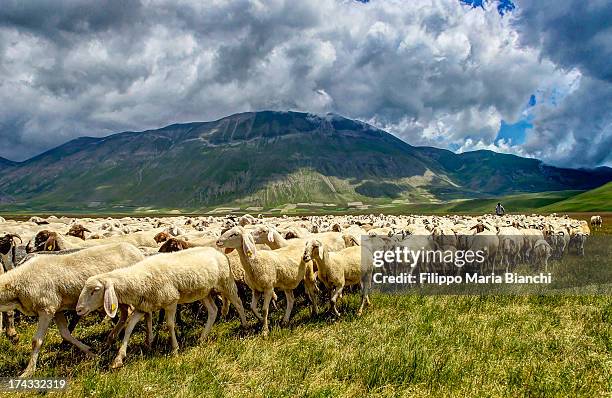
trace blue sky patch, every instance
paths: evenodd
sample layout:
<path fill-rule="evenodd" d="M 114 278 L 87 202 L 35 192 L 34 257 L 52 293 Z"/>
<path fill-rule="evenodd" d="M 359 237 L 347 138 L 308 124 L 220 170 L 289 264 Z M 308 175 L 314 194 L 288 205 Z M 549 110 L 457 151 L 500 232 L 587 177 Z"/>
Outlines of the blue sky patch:
<path fill-rule="evenodd" d="M 511 141 L 512 145 L 523 144 L 525 140 L 526 134 L 526 130 L 533 128 L 533 124 L 528 120 L 531 118 L 521 120 L 513 124 L 509 124 L 502 120 L 500 128 L 495 141 L 502 139 L 506 141 Z"/>
<path fill-rule="evenodd" d="M 513 11 L 516 7 L 514 3 L 510 0 L 497 0 L 497 9 L 501 16 L 505 14 L 505 13 Z M 459 0 L 463 4 L 472 6 L 474 9 L 479 7 L 484 9 L 485 4 L 492 2 L 492 0 Z"/>

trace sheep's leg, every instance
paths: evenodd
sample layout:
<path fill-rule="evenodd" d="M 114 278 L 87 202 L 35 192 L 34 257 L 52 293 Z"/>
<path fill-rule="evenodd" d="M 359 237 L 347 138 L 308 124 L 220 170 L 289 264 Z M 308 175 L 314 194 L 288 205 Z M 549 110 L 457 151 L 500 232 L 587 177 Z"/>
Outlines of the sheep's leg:
<path fill-rule="evenodd" d="M 27 367 L 24 371 L 20 376 L 21 378 L 25 378 L 29 377 L 33 375 L 36 369 L 37 361 L 39 353 L 43 343 L 43 341 L 49 326 L 53 318 L 53 314 L 45 313 L 39 313 L 37 330 L 35 334 L 32 339 L 32 351 L 30 359 Z"/>
<path fill-rule="evenodd" d="M 7 337 L 12 344 L 16 345 L 19 341 L 19 336 L 15 328 L 15 315 L 14 311 L 10 311 L 6 313 L 7 317 L 7 323 L 5 331 L 5 333 Z"/>
<path fill-rule="evenodd" d="M 262 334 L 263 336 L 267 336 L 269 333 L 268 320 L 269 308 L 271 300 L 274 294 L 274 293 L 273 289 L 269 289 L 264 292 L 263 314 L 262 315 L 263 319 Z"/>
<path fill-rule="evenodd" d="M 230 302 L 229 301 L 225 296 L 221 296 L 222 304 L 222 308 L 221 313 L 223 318 L 227 317 L 227 315 L 229 311 L 229 306 Z"/>
<path fill-rule="evenodd" d="M 251 310 L 259 321 L 263 321 L 262 315 L 259 312 L 257 307 L 261 294 L 259 291 L 253 290 L 252 291 Z"/>
<path fill-rule="evenodd" d="M 126 356 L 128 343 L 132 333 L 137 323 L 138 323 L 146 313 L 135 310 L 130 317 L 127 323 L 122 344 L 116 357 L 111 365 L 111 369 L 115 369 L 119 368 L 123 366 L 123 360 Z"/>
<path fill-rule="evenodd" d="M 72 333 L 76 327 L 81 317 L 75 313 L 73 313 L 74 315 L 75 316 L 71 317 L 68 327 L 69 331 Z"/>
<path fill-rule="evenodd" d="M 311 315 L 316 315 L 318 312 L 318 304 L 316 292 L 316 282 L 306 279 L 304 279 L 304 283 L 308 297 L 311 302 Z"/>
<path fill-rule="evenodd" d="M 286 290 L 284 291 L 287 301 L 287 303 L 285 315 L 283 319 L 283 324 L 286 325 L 289 323 L 290 317 L 293 307 L 295 300 L 294 295 L 292 290 Z"/>
<path fill-rule="evenodd" d="M 145 319 L 147 324 L 146 337 L 146 341 L 145 343 L 148 348 L 151 348 L 154 339 L 153 328 L 153 315 L 150 311 L 145 314 Z"/>
<path fill-rule="evenodd" d="M 272 291 L 272 299 L 271 303 L 274 310 L 277 310 L 277 302 L 278 298 L 274 291 L 273 293 Z"/>
<path fill-rule="evenodd" d="M 341 315 L 340 314 L 337 308 L 337 303 L 338 299 L 341 295 L 342 290 L 344 286 L 342 285 L 335 288 L 332 294 L 331 301 L 332 305 L 332 309 L 335 315 L 339 317 Z"/>
<path fill-rule="evenodd" d="M 234 290 L 230 292 L 229 296 L 229 300 L 236 309 L 239 315 L 241 322 L 242 326 L 246 328 L 247 324 L 244 307 L 243 306 L 242 301 L 238 295 L 236 290 Z"/>
<path fill-rule="evenodd" d="M 166 318 L 166 322 L 170 333 L 172 349 L 172 355 L 177 355 L 179 347 L 176 335 L 175 325 L 176 326 L 175 318 L 177 310 L 177 304 L 173 304 L 165 308 Z"/>
<path fill-rule="evenodd" d="M 128 306 L 124 304 L 120 304 L 120 316 L 119 320 L 115 325 L 109 334 L 106 339 L 106 345 L 110 345 L 114 342 L 121 331 L 125 326 L 128 316 L 129 310 Z"/>
<path fill-rule="evenodd" d="M 362 287 L 362 298 L 360 306 L 357 312 L 358 317 L 359 316 L 362 315 L 363 311 L 364 308 L 366 304 L 369 305 L 369 297 L 368 297 L 366 289 Z"/>
<path fill-rule="evenodd" d="M 362 314 L 364 306 L 370 306 L 371 304 L 369 296 L 369 292 L 371 289 L 372 274 L 369 272 L 364 275 L 362 275 L 361 280 L 361 287 L 362 301 L 359 309 L 357 313 L 358 317 Z"/>
<path fill-rule="evenodd" d="M 202 333 L 200 337 L 200 342 L 204 342 L 212 327 L 217 317 L 218 309 L 210 295 L 203 300 L 202 300 L 208 311 L 208 316 L 205 328 Z"/>
<path fill-rule="evenodd" d="M 65 340 L 74 345 L 87 355 L 91 357 L 95 356 L 92 352 L 90 347 L 76 339 L 71 333 L 69 329 L 67 320 L 63 312 L 57 312 L 55 315 L 55 321 L 58 327 L 61 337 Z"/>

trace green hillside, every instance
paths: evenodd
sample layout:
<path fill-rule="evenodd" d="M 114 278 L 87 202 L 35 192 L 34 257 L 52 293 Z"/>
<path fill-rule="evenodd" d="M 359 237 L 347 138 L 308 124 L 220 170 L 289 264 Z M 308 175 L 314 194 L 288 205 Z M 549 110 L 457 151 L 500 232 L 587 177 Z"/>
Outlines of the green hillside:
<path fill-rule="evenodd" d="M 571 197 L 567 199 L 549 205 L 543 208 L 543 210 L 552 211 L 578 212 L 589 211 L 612 211 L 612 181 L 602 186 L 580 194 Z"/>
<path fill-rule="evenodd" d="M 260 207 L 264 209 L 310 207 L 342 210 L 357 201 L 370 206 L 397 206 L 410 203 L 433 205 L 450 202 L 459 212 L 474 206 L 490 207 L 489 202 L 457 203 L 449 201 L 460 199 L 494 198 L 525 193 L 591 189 L 612 180 L 612 168 L 566 169 L 547 166 L 538 160 L 487 151 L 478 151 L 456 154 L 451 151 L 429 147 L 414 147 L 394 136 L 367 124 L 335 115 L 315 115 L 306 113 L 265 111 L 237 114 L 215 121 L 171 125 L 161 129 L 138 132 L 124 132 L 101 138 L 81 137 L 23 162 L 0 162 L 0 212 L 33 211 L 111 213 L 174 210 L 200 212 L 222 207 Z M 527 206 L 550 204 L 535 197 L 520 205 Z"/>

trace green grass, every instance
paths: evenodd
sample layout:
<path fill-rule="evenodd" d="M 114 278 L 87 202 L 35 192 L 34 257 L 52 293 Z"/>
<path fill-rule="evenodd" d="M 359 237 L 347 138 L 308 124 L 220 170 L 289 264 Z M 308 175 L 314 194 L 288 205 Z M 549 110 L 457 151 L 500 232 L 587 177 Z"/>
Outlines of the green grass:
<path fill-rule="evenodd" d="M 542 209 L 543 210 L 556 211 L 571 211 L 575 212 L 594 211 L 612 211 L 612 181 L 602 186 L 571 197 L 565 200 L 554 203 Z"/>
<path fill-rule="evenodd" d="M 354 198 L 346 197 L 341 200 L 336 199 L 337 207 L 326 207 L 300 208 L 284 211 L 283 214 L 295 215 L 312 214 L 363 214 L 377 213 L 396 214 L 415 213 L 419 214 L 432 213 L 471 213 L 492 213 L 497 202 L 501 201 L 509 212 L 527 212 L 558 211 L 549 206 L 571 199 L 585 191 L 566 190 L 549 192 L 516 194 L 493 198 L 483 198 L 437 203 L 392 204 L 390 200 L 368 201 L 363 198 L 357 198 L 372 206 L 364 211 L 346 207 L 346 203 Z M 33 215 L 42 216 L 53 214 L 57 216 L 62 215 L 85 217 L 100 215 L 129 216 L 172 215 L 172 208 L 155 208 L 147 212 L 142 211 L 139 207 L 119 206 L 110 207 L 103 209 L 84 209 L 58 208 L 54 210 L 38 211 L 31 208 L 5 205 L 0 207 L 0 214 L 6 217 L 19 216 L 25 217 Z M 184 214 L 202 214 L 220 207 L 242 207 L 241 213 L 245 213 L 249 204 L 231 203 L 226 205 L 200 209 L 186 208 L 178 209 Z M 317 202 L 328 203 L 334 200 L 329 198 L 317 198 Z M 266 208 L 258 213 L 271 214 L 271 208 Z M 378 205 L 389 205 L 393 206 L 385 207 L 378 207 Z M 600 210 L 596 206 L 593 210 Z M 286 203 L 296 203 L 290 201 Z M 590 209 L 579 210 L 586 211 Z"/>
<path fill-rule="evenodd" d="M 345 314 L 340 321 L 333 322 L 323 316 L 313 320 L 305 308 L 296 315 L 288 329 L 275 327 L 267 340 L 259 336 L 254 331 L 240 332 L 237 321 L 217 323 L 209 343 L 197 346 L 197 330 L 187 330 L 181 336 L 182 350 L 178 357 L 169 357 L 165 331 L 151 353 L 143 347 L 141 328 L 135 333 L 125 368 L 115 372 L 106 370 L 116 350 L 103 352 L 99 359 L 87 360 L 73 348 L 61 345 L 57 331 L 50 331 L 40 362 L 39 376 L 66 376 L 70 378 L 70 388 L 63 396 L 333 396 L 388 396 L 406 394 L 414 396 L 604 396 L 610 393 L 612 334 L 612 304 L 607 297 L 469 297 L 373 296 L 374 307 L 359 319 L 353 315 L 359 299 L 354 295 L 349 295 L 342 308 Z M 26 340 L 15 349 L 2 341 L 2 375 L 13 375 L 24 363 L 30 350 Z M 107 328 L 89 322 L 89 326 L 78 330 L 77 335 L 95 346 Z M 24 341 L 34 330 L 30 325 L 24 331 Z"/>
<path fill-rule="evenodd" d="M 432 203 L 415 193 L 413 200 L 420 203 L 406 204 L 393 204 L 391 198 L 374 200 L 363 197 L 356 197 L 346 193 L 342 194 L 335 193 L 331 196 L 308 197 L 308 202 L 335 203 L 338 207 L 300 208 L 285 211 L 282 213 L 291 215 L 336 213 L 347 214 L 376 213 L 397 214 L 414 213 L 421 214 L 430 213 L 461 214 L 492 213 L 497 202 L 502 202 L 507 211 L 511 213 L 544 212 L 612 212 L 612 182 L 598 188 L 588 191 L 572 190 L 517 194 L 495 197 L 479 198 Z M 299 191 L 307 179 L 310 184 L 323 184 L 319 175 L 304 173 L 298 177 L 301 182 L 289 185 L 283 184 L 258 192 L 244 200 L 206 208 L 178 208 L 184 214 L 203 214 L 220 207 L 240 207 L 243 214 L 246 208 L 252 205 L 250 201 L 257 199 L 264 203 L 264 199 L 272 195 L 281 208 L 285 203 L 296 203 L 303 199 Z M 47 214 L 79 216 L 102 215 L 132 216 L 151 215 L 172 215 L 173 208 L 156 207 L 144 212 L 140 206 L 118 205 L 92 209 L 70 207 L 70 205 L 64 205 L 56 208 L 47 209 L 41 213 Z M 41 215 L 35 204 L 26 205 L 0 205 L 0 216 L 18 216 Z M 368 210 L 360 210 L 346 207 L 347 202 L 358 200 L 371 206 Z M 259 213 L 270 214 L 271 207 L 267 207 Z M 339 184 L 339 179 L 333 182 Z"/>

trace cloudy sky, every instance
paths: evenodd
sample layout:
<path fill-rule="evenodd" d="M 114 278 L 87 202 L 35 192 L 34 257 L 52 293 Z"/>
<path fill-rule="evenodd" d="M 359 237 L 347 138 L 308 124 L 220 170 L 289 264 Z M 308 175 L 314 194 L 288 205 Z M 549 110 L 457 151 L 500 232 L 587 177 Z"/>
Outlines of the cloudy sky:
<path fill-rule="evenodd" d="M 20 161 L 78 136 L 103 136 L 113 132 L 154 128 L 177 122 L 213 120 L 236 112 L 267 109 L 333 112 L 375 124 L 415 145 L 429 145 L 461 151 L 485 148 L 540 158 L 551 164 L 578 167 L 612 165 L 612 3 L 608 0 L 418 0 L 311 0 L 307 1 L 281 0 L 175 0 L 41 1 L 3 0 L 0 9 L 0 156 Z"/>

